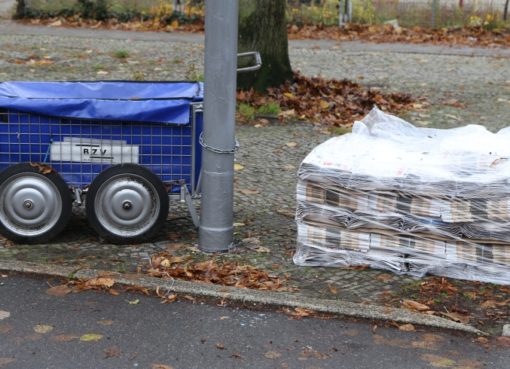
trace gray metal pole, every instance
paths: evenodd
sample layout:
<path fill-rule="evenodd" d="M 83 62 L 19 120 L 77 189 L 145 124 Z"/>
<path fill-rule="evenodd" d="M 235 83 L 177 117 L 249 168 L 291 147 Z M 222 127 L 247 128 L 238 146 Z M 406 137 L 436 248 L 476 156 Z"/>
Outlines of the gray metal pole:
<path fill-rule="evenodd" d="M 205 80 L 204 113 L 202 178 L 202 193 L 201 212 L 199 232 L 199 246 L 202 251 L 211 252 L 223 251 L 229 249 L 233 243 L 233 191 L 235 131 L 236 85 L 238 19 L 238 0 L 206 0 L 205 33 Z"/>
<path fill-rule="evenodd" d="M 431 21 L 431 26 L 432 28 L 436 28 L 437 22 L 437 16 L 438 6 L 439 8 L 438 0 L 432 0 Z"/>
<path fill-rule="evenodd" d="M 339 17 L 338 21 L 339 23 L 339 27 L 343 27 L 345 25 L 344 18 L 344 13 L 345 9 L 344 4 L 344 0 L 339 0 L 339 12 L 338 17 Z"/>

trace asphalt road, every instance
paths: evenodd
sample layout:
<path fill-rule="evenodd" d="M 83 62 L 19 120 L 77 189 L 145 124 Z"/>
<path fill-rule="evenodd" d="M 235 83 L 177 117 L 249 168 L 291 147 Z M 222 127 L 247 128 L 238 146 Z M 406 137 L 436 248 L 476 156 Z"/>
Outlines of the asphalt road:
<path fill-rule="evenodd" d="M 72 293 L 62 297 L 47 294 L 48 280 L 3 275 L 0 279 L 0 368 L 57 368 L 61 369 L 94 368 L 147 368 L 151 369 L 186 368 L 380 368 L 404 369 L 415 368 L 508 368 L 510 350 L 491 345 L 487 351 L 471 337 L 438 332 L 403 332 L 396 329 L 380 327 L 374 330 L 373 323 L 360 323 L 310 318 L 295 320 L 282 313 L 242 309 L 187 302 L 162 303 L 156 298 L 126 293 L 115 296 L 99 292 Z"/>

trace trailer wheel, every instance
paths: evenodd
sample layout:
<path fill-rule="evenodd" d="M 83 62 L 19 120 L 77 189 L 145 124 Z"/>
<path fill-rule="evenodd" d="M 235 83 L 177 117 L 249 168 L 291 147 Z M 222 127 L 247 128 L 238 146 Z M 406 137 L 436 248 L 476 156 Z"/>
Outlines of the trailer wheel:
<path fill-rule="evenodd" d="M 72 199 L 71 192 L 62 177 L 50 168 L 23 163 L 15 165 L 9 167 L 0 174 L 0 233 L 12 241 L 23 243 L 45 243 L 61 232 L 67 224 L 72 214 Z"/>
<path fill-rule="evenodd" d="M 153 173 L 147 169 L 138 165 L 130 164 L 124 164 L 111 167 L 99 174 L 91 184 L 86 199 L 86 211 L 89 222 L 96 232 L 103 238 L 114 243 L 135 243 L 144 241 L 154 236 L 165 222 L 169 209 L 169 201 L 168 194 L 161 180 Z"/>

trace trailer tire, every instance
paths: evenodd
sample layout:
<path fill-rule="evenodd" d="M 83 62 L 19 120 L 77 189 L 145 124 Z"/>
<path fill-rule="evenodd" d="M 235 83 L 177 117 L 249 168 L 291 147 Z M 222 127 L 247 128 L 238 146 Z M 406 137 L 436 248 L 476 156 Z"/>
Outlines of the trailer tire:
<path fill-rule="evenodd" d="M 86 197 L 86 212 L 89 223 L 98 234 L 102 238 L 116 244 L 129 244 L 147 241 L 156 235 L 166 221 L 169 209 L 169 199 L 168 194 L 161 180 L 149 170 L 141 166 L 133 164 L 121 164 L 109 168 L 98 175 L 91 184 Z"/>
<path fill-rule="evenodd" d="M 9 167 L 0 173 L 0 233 L 8 239 L 18 243 L 34 244 L 47 242 L 59 234 L 66 226 L 72 214 L 72 205 L 73 201 L 69 187 L 59 174 L 50 167 L 40 164 L 21 163 Z"/>

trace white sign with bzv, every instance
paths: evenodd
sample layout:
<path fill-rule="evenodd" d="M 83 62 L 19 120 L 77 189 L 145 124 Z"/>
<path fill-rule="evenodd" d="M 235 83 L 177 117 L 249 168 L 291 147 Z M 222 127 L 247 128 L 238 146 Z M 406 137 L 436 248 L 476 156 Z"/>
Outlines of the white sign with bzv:
<path fill-rule="evenodd" d="M 65 137 L 63 142 L 51 142 L 51 161 L 78 162 L 115 164 L 130 163 L 139 164 L 139 146 L 135 145 L 128 145 L 126 141 L 116 140 L 109 140 L 87 139 L 69 137 Z"/>

